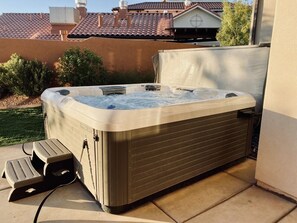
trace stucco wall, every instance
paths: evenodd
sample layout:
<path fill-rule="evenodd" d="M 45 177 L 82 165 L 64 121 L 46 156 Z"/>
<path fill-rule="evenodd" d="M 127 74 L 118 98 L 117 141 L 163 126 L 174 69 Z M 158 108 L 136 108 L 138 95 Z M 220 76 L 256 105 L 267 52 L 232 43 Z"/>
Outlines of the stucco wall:
<path fill-rule="evenodd" d="M 16 39 L 0 39 L 0 63 L 6 62 L 9 58 L 11 54 L 16 53 L 28 59 L 37 59 L 41 61 L 46 62 L 51 65 L 58 61 L 58 58 L 63 55 L 64 51 L 72 47 L 88 48 L 98 55 L 102 57 L 105 67 L 111 71 L 135 71 L 142 72 L 146 71 L 153 72 L 152 58 L 159 50 L 168 49 L 193 48 L 197 48 L 197 46 L 186 44 L 171 43 L 158 41 L 145 41 L 114 39 L 92 38 L 81 42 L 72 42 L 50 41 L 38 40 Z"/>
<path fill-rule="evenodd" d="M 221 25 L 221 20 L 200 9 L 197 8 L 181 16 L 174 19 L 174 28 L 219 28 Z M 195 19 L 198 19 L 197 24 L 197 26 L 195 26 Z M 197 15 L 200 17 L 196 18 L 196 16 Z"/>
<path fill-rule="evenodd" d="M 257 180 L 267 185 L 274 190 L 285 194 L 297 199 L 297 113 L 297 61 L 297 30 L 294 28 L 297 20 L 297 14 L 295 13 L 297 6 L 297 1 L 287 0 L 277 0 L 274 25 L 272 37 L 270 56 L 264 102 L 263 117 L 260 139 L 259 153 L 257 162 L 256 175 Z"/>

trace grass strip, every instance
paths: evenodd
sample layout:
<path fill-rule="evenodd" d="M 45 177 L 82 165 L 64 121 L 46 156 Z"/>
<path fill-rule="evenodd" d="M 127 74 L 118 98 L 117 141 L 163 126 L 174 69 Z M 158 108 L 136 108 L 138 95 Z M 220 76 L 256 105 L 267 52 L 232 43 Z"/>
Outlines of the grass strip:
<path fill-rule="evenodd" d="M 42 111 L 41 106 L 36 108 L 32 108 L 10 109 L 0 110 L 0 146 L 5 146 L 22 143 L 35 141 L 44 139 L 45 136 L 44 131 L 44 127 Z"/>

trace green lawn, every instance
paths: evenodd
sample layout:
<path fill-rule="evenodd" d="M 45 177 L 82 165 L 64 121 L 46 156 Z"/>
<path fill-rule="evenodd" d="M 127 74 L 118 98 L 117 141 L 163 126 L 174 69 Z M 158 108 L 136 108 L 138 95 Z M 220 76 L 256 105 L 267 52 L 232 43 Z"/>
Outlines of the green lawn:
<path fill-rule="evenodd" d="M 42 111 L 41 107 L 36 108 L 12 109 L 0 110 L 0 146 L 4 146 L 34 141 L 44 139 L 44 131 Z"/>

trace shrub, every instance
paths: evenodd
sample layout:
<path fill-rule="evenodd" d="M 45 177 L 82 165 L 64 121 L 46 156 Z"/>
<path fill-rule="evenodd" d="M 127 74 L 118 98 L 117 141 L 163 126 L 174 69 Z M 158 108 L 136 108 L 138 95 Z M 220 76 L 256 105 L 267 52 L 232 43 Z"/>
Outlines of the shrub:
<path fill-rule="evenodd" d="M 229 46 L 244 45 L 248 45 L 249 41 L 250 27 L 251 20 L 252 8 L 248 3 L 248 1 L 244 0 L 238 0 L 234 1 L 233 9 L 231 5 L 228 1 L 223 1 L 223 10 L 222 23 L 219 31 L 216 37 L 219 42 L 221 46 Z"/>
<path fill-rule="evenodd" d="M 6 74 L 7 71 L 6 70 L 3 66 L 3 64 L 0 64 L 0 99 L 6 95 L 9 91 L 7 86 L 6 83 L 1 80 L 1 77 Z"/>
<path fill-rule="evenodd" d="M 9 91 L 15 94 L 19 94 L 29 96 L 33 96 L 40 95 L 44 90 L 50 86 L 51 79 L 52 75 L 52 71 L 47 68 L 46 64 L 36 60 L 26 60 L 14 53 L 7 62 L 2 65 L 2 72 L 0 72 L 0 84 L 9 89 Z"/>
<path fill-rule="evenodd" d="M 59 58 L 59 64 L 57 69 L 58 79 L 61 85 L 81 86 L 96 85 L 102 84 L 106 83 L 107 73 L 103 66 L 103 63 L 101 58 L 91 51 L 86 49 L 82 50 L 78 48 L 74 48 L 67 50 L 61 58 Z"/>

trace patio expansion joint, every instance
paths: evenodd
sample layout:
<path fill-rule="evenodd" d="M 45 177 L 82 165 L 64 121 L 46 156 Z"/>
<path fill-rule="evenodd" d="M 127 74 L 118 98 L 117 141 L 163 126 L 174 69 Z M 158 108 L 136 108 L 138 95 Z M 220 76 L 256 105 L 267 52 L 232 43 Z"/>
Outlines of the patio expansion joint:
<path fill-rule="evenodd" d="M 254 186 L 260 189 L 275 195 L 276 196 L 287 201 L 292 203 L 296 205 L 296 209 L 297 207 L 297 200 L 293 199 L 294 198 L 289 197 L 284 194 L 279 193 L 274 191 L 267 188 L 262 187 L 256 183 Z"/>
<path fill-rule="evenodd" d="M 229 197 L 222 200 L 212 205 L 206 209 L 195 215 L 184 221 L 182 222 L 187 222 L 192 219 L 204 213 L 221 204 L 231 199 L 241 193 L 254 186 L 253 184 L 249 184 L 249 185 L 236 193 L 235 193 Z"/>
<path fill-rule="evenodd" d="M 274 222 L 276 223 L 280 221 L 286 217 L 288 215 L 295 210 L 296 210 L 297 206 L 297 204 L 295 204 L 295 206 L 291 209 L 288 211 L 278 219 Z"/>
<path fill-rule="evenodd" d="M 159 209 L 167 216 L 172 220 L 177 223 L 178 223 L 174 218 L 167 213 L 166 212 L 165 210 L 164 210 L 152 200 L 151 199 L 151 203 L 157 207 Z"/>
<path fill-rule="evenodd" d="M 297 209 L 297 201 L 296 201 L 293 199 L 282 194 L 280 194 L 271 190 L 269 190 L 260 186 L 256 184 L 254 186 L 258 188 L 274 195 L 278 197 L 294 204 L 296 204 L 291 209 L 284 214 L 278 219 L 274 222 L 276 223 L 280 221 L 296 209 Z"/>

